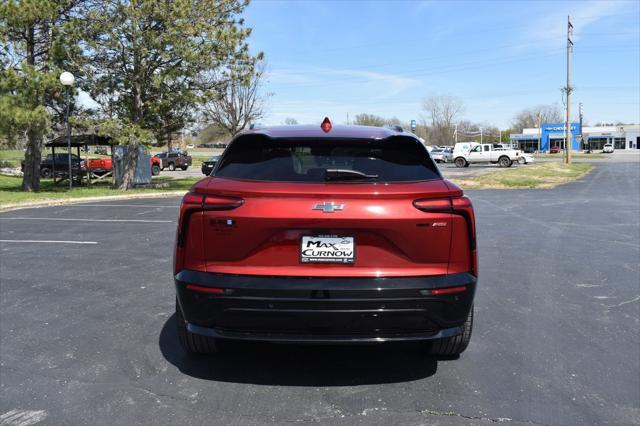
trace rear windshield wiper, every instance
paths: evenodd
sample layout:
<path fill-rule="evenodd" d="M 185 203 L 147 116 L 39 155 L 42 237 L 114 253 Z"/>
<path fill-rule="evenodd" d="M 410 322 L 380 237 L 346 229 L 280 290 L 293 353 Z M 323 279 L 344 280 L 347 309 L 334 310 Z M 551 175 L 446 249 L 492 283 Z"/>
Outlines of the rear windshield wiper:
<path fill-rule="evenodd" d="M 345 179 L 356 180 L 372 179 L 373 180 L 378 178 L 378 175 L 370 175 L 356 170 L 346 169 L 326 169 L 325 176 L 325 181 Z"/>

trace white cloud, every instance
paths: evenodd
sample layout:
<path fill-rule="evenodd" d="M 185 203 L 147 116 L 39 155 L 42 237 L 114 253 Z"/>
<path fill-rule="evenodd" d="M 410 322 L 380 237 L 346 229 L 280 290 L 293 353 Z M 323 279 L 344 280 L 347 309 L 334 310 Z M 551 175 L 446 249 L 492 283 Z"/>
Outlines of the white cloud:
<path fill-rule="evenodd" d="M 268 75 L 269 83 L 277 85 L 285 89 L 310 89 L 314 88 L 351 86 L 351 83 L 356 83 L 361 89 L 374 94 L 370 99 L 379 99 L 392 98 L 409 89 L 418 87 L 423 84 L 420 80 L 392 74 L 350 69 L 337 69 L 310 68 L 306 69 L 279 69 L 270 71 Z"/>
<path fill-rule="evenodd" d="M 567 15 L 571 15 L 571 21 L 574 28 L 573 33 L 573 39 L 575 43 L 579 39 L 581 32 L 590 27 L 594 23 L 612 15 L 624 8 L 628 3 L 617 0 L 609 1 L 596 1 L 581 3 L 568 3 L 573 7 L 570 9 L 563 9 L 554 4 L 553 9 L 532 20 L 527 29 L 523 32 L 523 36 L 521 40 L 523 44 L 520 48 L 528 47 L 541 48 L 561 48 L 566 45 Z"/>
<path fill-rule="evenodd" d="M 412 115 L 409 111 L 415 109 L 416 102 L 398 102 L 398 95 L 405 92 L 404 98 L 415 93 L 414 89 L 424 85 L 420 80 L 393 74 L 351 69 L 337 69 L 314 67 L 299 69 L 277 69 L 270 71 L 265 90 L 276 94 L 269 100 L 268 113 L 264 120 L 264 124 L 276 125 L 282 123 L 289 116 L 301 123 L 319 123 L 324 116 L 329 116 L 334 123 L 346 123 L 348 114 L 351 121 L 356 113 L 366 112 L 390 117 L 397 116 L 401 119 Z"/>

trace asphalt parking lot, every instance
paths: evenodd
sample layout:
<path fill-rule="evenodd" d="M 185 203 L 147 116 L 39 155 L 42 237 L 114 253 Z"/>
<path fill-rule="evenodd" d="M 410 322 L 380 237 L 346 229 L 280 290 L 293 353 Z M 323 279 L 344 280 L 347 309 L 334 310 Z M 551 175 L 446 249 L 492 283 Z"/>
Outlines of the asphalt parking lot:
<path fill-rule="evenodd" d="M 55 424 L 248 424 L 314 422 L 350 425 L 359 423 L 374 424 L 602 424 L 625 425 L 640 424 L 640 168 L 637 163 L 600 164 L 584 179 L 552 190 L 468 191 L 476 207 L 480 261 L 480 279 L 476 303 L 476 325 L 470 346 L 458 361 L 429 359 L 416 345 L 346 346 L 293 346 L 258 344 L 231 345 L 221 356 L 190 358 L 179 347 L 174 325 L 174 295 L 170 263 L 179 198 L 115 201 L 12 211 L 0 214 L 0 425 L 19 421 Z"/>

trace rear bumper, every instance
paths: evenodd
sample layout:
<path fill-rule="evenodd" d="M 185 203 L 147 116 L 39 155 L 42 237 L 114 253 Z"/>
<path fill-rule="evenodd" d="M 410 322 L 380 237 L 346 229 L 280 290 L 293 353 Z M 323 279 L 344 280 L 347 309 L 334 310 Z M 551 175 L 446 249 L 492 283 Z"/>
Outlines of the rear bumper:
<path fill-rule="evenodd" d="M 178 300 L 190 332 L 217 338 L 285 342 L 334 343 L 427 340 L 458 335 L 472 305 L 476 286 L 476 278 L 468 273 L 429 277 L 377 278 L 324 278 L 251 276 L 216 274 L 184 270 L 174 276 Z M 432 290 L 464 286 L 463 292 L 433 295 Z"/>

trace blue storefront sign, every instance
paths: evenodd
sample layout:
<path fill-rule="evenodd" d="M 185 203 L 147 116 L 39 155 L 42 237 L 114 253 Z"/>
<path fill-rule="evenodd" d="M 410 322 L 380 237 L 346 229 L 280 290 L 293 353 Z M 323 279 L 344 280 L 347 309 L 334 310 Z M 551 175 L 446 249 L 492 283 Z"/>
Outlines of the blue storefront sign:
<path fill-rule="evenodd" d="M 548 151 L 550 148 L 550 139 L 565 139 L 566 127 L 564 123 L 553 123 L 551 124 L 542 124 L 541 129 L 541 151 Z M 581 132 L 581 128 L 580 123 L 571 123 L 571 146 L 573 150 L 578 150 L 581 148 L 578 136 Z"/>

